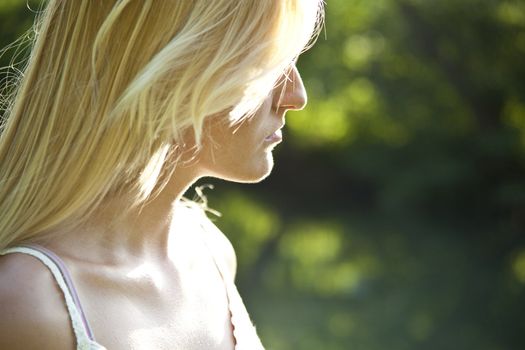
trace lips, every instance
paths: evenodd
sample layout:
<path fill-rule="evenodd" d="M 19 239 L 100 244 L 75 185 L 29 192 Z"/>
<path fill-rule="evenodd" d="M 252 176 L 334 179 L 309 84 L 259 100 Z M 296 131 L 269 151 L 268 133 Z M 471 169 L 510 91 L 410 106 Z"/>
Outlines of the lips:
<path fill-rule="evenodd" d="M 265 141 L 270 142 L 278 142 L 282 141 L 282 131 L 280 128 L 273 133 L 265 138 Z"/>

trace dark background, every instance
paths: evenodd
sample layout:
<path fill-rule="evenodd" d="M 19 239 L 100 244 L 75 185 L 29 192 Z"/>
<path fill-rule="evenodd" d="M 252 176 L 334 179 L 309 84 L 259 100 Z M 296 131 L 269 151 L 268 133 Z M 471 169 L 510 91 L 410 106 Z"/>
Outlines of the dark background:
<path fill-rule="evenodd" d="M 298 61 L 310 97 L 306 111 L 288 113 L 285 141 L 276 151 L 276 169 L 269 179 L 258 185 L 231 184 L 210 179 L 200 184 L 215 183 L 215 189 L 206 191 L 210 206 L 224 214 L 215 221 L 236 247 L 239 262 L 238 285 L 266 346 L 270 349 L 342 349 L 365 350 L 445 349 L 512 350 L 525 347 L 525 1 L 463 0 L 329 0 L 326 7 L 326 26 L 316 46 Z M 23 0 L 0 0 L 0 46 L 5 46 L 26 31 L 34 15 Z M 10 49 L 0 60 L 0 66 L 8 66 L 15 51 Z"/>

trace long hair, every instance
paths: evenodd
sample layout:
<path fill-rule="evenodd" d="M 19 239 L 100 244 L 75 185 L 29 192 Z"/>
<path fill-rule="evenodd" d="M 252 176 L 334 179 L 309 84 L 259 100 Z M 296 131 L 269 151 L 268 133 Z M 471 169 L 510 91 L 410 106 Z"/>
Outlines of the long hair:
<path fill-rule="evenodd" d="M 323 5 L 320 0 L 107 0 L 49 0 L 34 24 L 35 39 L 29 60 L 2 121 L 0 139 L 0 249 L 35 238 L 63 223 L 80 221 L 91 213 L 111 194 L 124 190 L 134 198 L 133 206 L 150 199 L 171 174 L 169 170 L 175 167 L 167 161 L 183 142 L 183 135 L 190 131 L 199 145 L 202 138 L 204 120 L 209 116 L 228 110 L 231 125 L 240 122 L 256 110 L 282 73 L 299 54 L 312 43 L 321 25 Z"/>

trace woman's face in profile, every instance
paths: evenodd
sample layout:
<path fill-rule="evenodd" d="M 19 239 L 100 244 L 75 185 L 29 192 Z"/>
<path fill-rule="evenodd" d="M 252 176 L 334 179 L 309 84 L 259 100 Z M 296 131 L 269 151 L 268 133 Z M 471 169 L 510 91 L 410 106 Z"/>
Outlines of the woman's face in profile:
<path fill-rule="evenodd" d="M 282 78 L 265 100 L 254 116 L 233 127 L 229 124 L 226 116 L 222 115 L 211 117 L 205 122 L 206 135 L 203 141 L 203 146 L 199 156 L 199 164 L 206 176 L 212 176 L 238 182 L 256 182 L 260 181 L 269 175 L 273 167 L 272 149 L 282 140 L 281 128 L 285 125 L 285 113 L 289 110 L 301 110 L 306 104 L 307 98 L 305 89 L 298 71 L 294 64 Z"/>

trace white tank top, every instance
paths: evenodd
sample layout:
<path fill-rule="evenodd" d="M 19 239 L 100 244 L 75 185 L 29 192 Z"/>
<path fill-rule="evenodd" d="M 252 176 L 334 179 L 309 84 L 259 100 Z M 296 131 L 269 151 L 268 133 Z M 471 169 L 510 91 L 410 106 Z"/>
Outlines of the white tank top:
<path fill-rule="evenodd" d="M 76 340 L 77 345 L 76 350 L 106 350 L 106 348 L 96 342 L 79 300 L 78 295 L 74 286 L 72 280 L 68 271 L 61 259 L 52 252 L 43 247 L 35 245 L 29 246 L 20 246 L 6 249 L 0 252 L 0 256 L 11 253 L 21 253 L 33 256 L 42 262 L 51 272 L 58 285 L 63 293 L 69 315 Z"/>
<path fill-rule="evenodd" d="M 51 251 L 43 247 L 36 245 L 27 245 L 14 247 L 0 251 L 0 255 L 12 253 L 21 253 L 30 255 L 41 261 L 44 265 L 48 267 L 61 290 L 63 294 L 76 340 L 77 344 L 76 350 L 107 350 L 104 346 L 96 342 L 93 333 L 83 310 L 75 288 L 67 268 L 61 259 Z M 227 294 L 235 343 L 235 350 L 265 350 L 258 336 L 240 295 L 233 281 L 232 277 L 228 275 L 228 269 L 221 265 L 221 260 L 216 258 L 213 248 L 204 240 L 223 279 Z"/>

